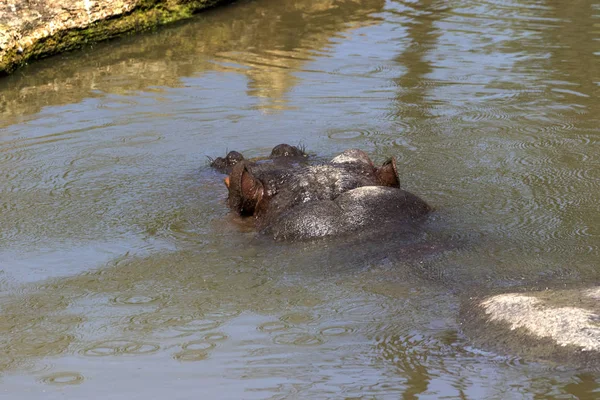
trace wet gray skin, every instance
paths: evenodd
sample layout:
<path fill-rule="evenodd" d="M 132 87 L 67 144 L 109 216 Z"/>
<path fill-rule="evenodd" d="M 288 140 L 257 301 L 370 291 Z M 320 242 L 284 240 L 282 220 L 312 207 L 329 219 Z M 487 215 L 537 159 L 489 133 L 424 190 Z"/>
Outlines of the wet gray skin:
<path fill-rule="evenodd" d="M 188 22 L 31 64 L 0 82 L 0 399 L 177 398 L 240 399 L 309 398 L 466 398 L 470 399 L 595 398 L 599 389 L 598 365 L 584 366 L 527 351 L 526 342 L 494 335 L 503 322 L 476 325 L 483 330 L 465 330 L 460 310 L 471 310 L 469 302 L 507 293 L 578 287 L 599 282 L 600 232 L 600 75 L 597 1 L 539 1 L 272 1 L 254 0 L 201 14 Z M 327 162 L 348 148 L 363 149 L 378 167 L 395 156 L 402 187 L 436 207 L 416 234 L 379 238 L 356 233 L 334 240 L 288 242 L 257 235 L 254 223 L 229 212 L 224 176 L 207 165 L 206 156 L 223 156 L 235 148 L 249 160 L 268 156 L 276 143 L 305 144 L 308 164 Z"/>
<path fill-rule="evenodd" d="M 373 231 L 379 234 L 387 234 L 391 239 L 400 233 L 404 233 L 418 229 L 417 222 L 425 217 L 431 209 L 423 200 L 404 190 L 380 186 L 363 186 L 345 192 L 332 200 L 323 200 L 305 203 L 294 208 L 283 214 L 261 230 L 263 234 L 272 235 L 275 239 L 290 240 L 301 240 L 325 237 L 336 237 L 357 232 Z"/>

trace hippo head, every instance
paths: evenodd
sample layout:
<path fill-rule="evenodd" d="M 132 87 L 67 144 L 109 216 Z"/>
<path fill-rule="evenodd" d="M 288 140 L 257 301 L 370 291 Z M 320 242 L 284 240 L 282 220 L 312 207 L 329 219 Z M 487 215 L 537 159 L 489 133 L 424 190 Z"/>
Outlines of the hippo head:
<path fill-rule="evenodd" d="M 253 217 L 258 231 L 279 238 L 299 240 L 374 230 L 385 225 L 406 231 L 412 229 L 414 223 L 432 210 L 423 200 L 401 189 L 398 177 L 396 159 L 390 158 L 379 167 L 375 166 L 369 157 L 361 150 L 348 150 L 330 161 L 307 165 L 298 162 L 284 163 L 276 162 L 280 157 L 282 161 L 295 159 L 285 149 L 285 145 L 280 145 L 272 152 L 278 156 L 270 160 L 241 160 L 234 165 L 225 180 L 228 191 L 228 205 L 233 212 L 243 217 Z"/>

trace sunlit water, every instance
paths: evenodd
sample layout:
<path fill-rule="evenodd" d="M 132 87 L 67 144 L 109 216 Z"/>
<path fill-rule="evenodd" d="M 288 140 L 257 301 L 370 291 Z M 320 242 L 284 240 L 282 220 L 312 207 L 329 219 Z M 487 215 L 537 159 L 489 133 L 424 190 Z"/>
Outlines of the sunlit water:
<path fill-rule="evenodd" d="M 600 7 L 591 0 L 566 1 L 276 1 L 256 0 L 204 13 L 186 23 L 37 62 L 0 81 L 0 361 L 2 398 L 218 399 L 313 398 L 594 398 L 600 389 L 600 374 L 590 369 L 525 359 L 473 346 L 460 324 L 461 305 L 468 297 L 513 289 L 598 283 L 600 238 Z M 314 155 L 330 157 L 349 147 L 363 148 L 379 163 L 392 154 L 399 160 L 402 185 L 437 208 L 428 229 L 432 251 L 344 241 L 286 244 L 261 240 L 227 213 L 222 176 L 206 168 L 206 158 L 235 149 L 250 157 L 262 155 L 279 142 L 301 143 Z"/>

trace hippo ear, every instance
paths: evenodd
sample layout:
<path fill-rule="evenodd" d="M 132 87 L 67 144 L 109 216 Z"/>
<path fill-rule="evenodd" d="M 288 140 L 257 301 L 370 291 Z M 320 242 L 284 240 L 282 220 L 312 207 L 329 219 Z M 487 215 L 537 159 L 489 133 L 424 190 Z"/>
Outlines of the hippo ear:
<path fill-rule="evenodd" d="M 384 162 L 381 168 L 376 169 L 376 175 L 379 185 L 391 187 L 400 188 L 400 181 L 398 177 L 397 167 L 395 158 L 393 157 Z"/>
<path fill-rule="evenodd" d="M 242 161 L 235 165 L 229 177 L 228 187 L 229 193 L 228 202 L 231 209 L 241 215 L 253 215 L 257 206 L 261 200 L 263 195 L 264 189 L 262 182 L 253 175 L 245 161 Z"/>

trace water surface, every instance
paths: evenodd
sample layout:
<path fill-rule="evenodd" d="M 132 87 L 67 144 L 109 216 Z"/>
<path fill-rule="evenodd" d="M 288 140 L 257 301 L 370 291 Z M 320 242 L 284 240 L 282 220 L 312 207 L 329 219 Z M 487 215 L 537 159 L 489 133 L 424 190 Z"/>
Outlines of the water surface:
<path fill-rule="evenodd" d="M 571 4 L 559 1 L 256 1 L 216 9 L 171 27 L 102 44 L 33 64 L 0 81 L 0 344 L 1 398 L 40 398 L 214 398 L 593 398 L 600 389 L 598 371 L 548 362 L 538 362 L 473 346 L 460 325 L 461 302 L 469 296 L 507 290 L 597 283 L 600 236 L 600 6 L 589 0 Z M 206 158 L 235 148 L 250 157 L 262 155 L 281 142 L 302 143 L 312 154 L 329 157 L 349 147 L 363 148 L 379 163 L 392 154 L 399 160 L 402 185 L 436 207 L 429 237 L 438 250 L 421 252 L 350 241 L 284 244 L 259 240 L 227 213 L 222 176 L 206 168 Z"/>

